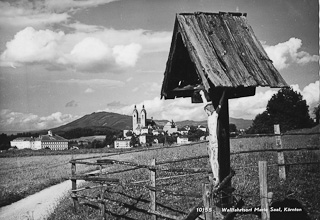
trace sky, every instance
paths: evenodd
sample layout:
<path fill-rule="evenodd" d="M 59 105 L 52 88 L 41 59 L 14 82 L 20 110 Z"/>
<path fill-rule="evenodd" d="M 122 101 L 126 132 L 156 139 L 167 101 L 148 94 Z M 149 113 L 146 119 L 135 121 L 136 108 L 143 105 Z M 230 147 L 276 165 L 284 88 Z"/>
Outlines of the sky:
<path fill-rule="evenodd" d="M 0 131 L 25 131 L 51 128 L 68 123 L 87 114 L 100 111 L 115 112 L 131 116 L 135 104 L 139 110 L 145 105 L 148 118 L 174 120 L 204 120 L 206 115 L 201 104 L 192 104 L 190 98 L 180 98 L 172 100 L 160 99 L 160 92 L 171 41 L 174 21 L 176 13 L 203 11 L 208 12 L 245 12 L 249 23 L 272 61 L 286 82 L 303 95 L 309 106 L 310 114 L 319 101 L 319 6 L 316 0 L 179 0 L 14 0 L 0 2 Z M 229 100 L 229 116 L 236 118 L 252 119 L 266 109 L 267 102 L 279 89 L 257 88 L 255 96 Z"/>

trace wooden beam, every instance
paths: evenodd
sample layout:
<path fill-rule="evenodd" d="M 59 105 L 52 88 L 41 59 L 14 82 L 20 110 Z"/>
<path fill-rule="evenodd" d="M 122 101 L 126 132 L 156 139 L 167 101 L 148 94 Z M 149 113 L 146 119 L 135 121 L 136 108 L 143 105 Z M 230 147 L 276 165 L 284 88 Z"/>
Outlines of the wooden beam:
<path fill-rule="evenodd" d="M 280 181 L 282 181 L 286 180 L 286 176 L 285 163 L 284 152 L 282 151 L 278 151 L 278 155 L 279 173 L 279 177 Z M 282 142 L 280 134 L 281 134 L 280 130 L 280 126 L 281 125 L 277 124 L 275 125 L 274 126 L 274 134 L 277 135 L 276 138 L 276 148 L 280 150 L 284 149 L 283 148 Z"/>
<path fill-rule="evenodd" d="M 74 211 L 77 212 L 79 207 L 79 203 L 78 199 L 77 194 L 76 192 L 73 192 L 72 197 L 74 207 Z M 76 174 L 76 165 L 77 164 L 73 163 L 71 165 L 71 174 L 73 178 Z M 76 178 L 71 180 L 72 184 L 72 190 L 76 190 L 77 188 Z"/>
<path fill-rule="evenodd" d="M 218 152 L 219 175 L 219 179 L 222 180 L 226 178 L 230 173 L 230 150 L 229 127 L 229 115 L 228 98 L 225 98 L 222 103 L 221 108 L 219 114 L 217 125 Z M 220 90 L 215 91 L 220 93 L 217 93 L 213 94 L 210 90 L 209 96 L 210 95 L 214 108 L 217 109 L 219 104 L 220 97 L 221 97 L 223 92 L 224 91 Z M 229 197 L 224 197 L 222 200 L 222 206 L 228 206 L 232 201 L 230 200 L 232 200 L 231 196 Z M 226 188 L 230 188 L 231 186 L 231 182 L 227 182 Z M 229 95 L 227 90 L 226 93 L 225 97 L 226 97 L 230 96 Z"/>
<path fill-rule="evenodd" d="M 153 212 L 157 211 L 156 210 L 156 191 L 149 189 L 150 197 L 150 205 L 149 210 Z M 151 187 L 156 187 L 156 170 L 150 170 L 150 183 Z M 156 159 L 153 158 L 151 162 L 151 166 L 155 166 L 156 164 Z M 151 219 L 153 220 L 157 220 L 157 215 L 152 215 Z"/>
<path fill-rule="evenodd" d="M 258 162 L 259 168 L 259 175 L 260 191 L 261 209 L 261 220 L 270 220 L 270 215 L 268 199 L 267 179 L 267 162 L 265 161 L 260 161 Z"/>

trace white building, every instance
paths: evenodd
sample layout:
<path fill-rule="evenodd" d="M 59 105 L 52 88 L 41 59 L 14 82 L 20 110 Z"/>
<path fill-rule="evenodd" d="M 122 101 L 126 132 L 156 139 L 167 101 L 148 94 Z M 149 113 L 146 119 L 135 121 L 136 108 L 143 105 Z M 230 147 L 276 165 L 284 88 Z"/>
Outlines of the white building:
<path fill-rule="evenodd" d="M 52 150 L 64 150 L 68 149 L 68 140 L 63 138 L 63 137 L 57 135 L 53 135 L 51 131 L 50 132 L 49 130 L 47 135 L 41 135 L 37 138 L 30 137 L 25 137 L 17 138 L 10 142 L 11 147 L 16 147 L 19 149 L 30 149 L 35 150 L 44 149 L 48 148 Z"/>
<path fill-rule="evenodd" d="M 146 127 L 147 115 L 146 111 L 143 104 L 143 107 L 140 113 L 140 118 L 139 115 L 138 111 L 135 105 L 132 115 L 133 124 L 132 129 L 135 134 L 140 134 L 142 129 Z"/>
<path fill-rule="evenodd" d="M 114 148 L 118 149 L 121 148 L 132 148 L 132 146 L 130 146 L 130 140 L 126 139 L 124 140 L 115 140 L 114 143 Z"/>
<path fill-rule="evenodd" d="M 170 121 L 172 122 L 168 122 L 163 128 L 163 131 L 168 133 L 170 135 L 173 133 L 179 132 L 178 131 L 177 127 L 173 121 Z"/>
<path fill-rule="evenodd" d="M 11 148 L 12 147 L 17 147 L 19 149 L 29 149 L 36 150 L 41 149 L 41 140 L 40 142 L 39 138 L 27 137 L 20 137 L 10 141 Z"/>
<path fill-rule="evenodd" d="M 178 129 L 178 132 L 182 135 L 188 135 L 188 130 L 185 128 L 180 128 L 182 129 Z"/>
<path fill-rule="evenodd" d="M 140 144 L 146 144 L 147 143 L 146 136 L 144 133 L 143 135 L 141 135 L 139 136 L 139 140 Z"/>
<path fill-rule="evenodd" d="M 197 129 L 201 130 L 205 132 L 206 132 L 207 128 L 201 125 L 200 126 L 199 124 Z"/>
<path fill-rule="evenodd" d="M 188 138 L 189 137 L 177 137 L 177 144 L 185 144 L 189 143 Z"/>

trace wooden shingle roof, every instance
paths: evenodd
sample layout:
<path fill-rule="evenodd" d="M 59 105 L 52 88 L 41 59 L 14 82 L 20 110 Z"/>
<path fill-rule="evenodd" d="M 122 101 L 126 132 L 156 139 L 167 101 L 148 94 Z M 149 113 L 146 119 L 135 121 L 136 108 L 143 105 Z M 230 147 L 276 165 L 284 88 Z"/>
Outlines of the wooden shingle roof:
<path fill-rule="evenodd" d="M 166 98 L 185 97 L 193 96 L 191 92 L 186 91 L 182 93 L 177 91 L 182 88 L 192 85 L 202 85 L 206 90 L 223 87 L 255 89 L 254 87 L 261 86 L 277 87 L 277 88 L 289 86 L 275 68 L 247 21 L 246 14 L 238 13 L 209 13 L 198 12 L 194 13 L 187 13 L 177 14 L 176 17 L 170 51 L 162 85 L 161 96 Z"/>

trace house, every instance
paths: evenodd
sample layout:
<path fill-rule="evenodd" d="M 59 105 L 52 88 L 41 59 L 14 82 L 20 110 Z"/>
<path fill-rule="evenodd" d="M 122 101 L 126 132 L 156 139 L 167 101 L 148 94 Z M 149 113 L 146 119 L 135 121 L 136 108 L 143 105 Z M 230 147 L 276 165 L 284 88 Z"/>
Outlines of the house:
<path fill-rule="evenodd" d="M 40 135 L 39 138 L 41 142 L 41 149 L 45 149 L 49 148 L 51 150 L 67 150 L 68 148 L 68 140 L 58 135 L 53 135 L 51 131 L 50 132 L 49 130 L 47 135 Z"/>
<path fill-rule="evenodd" d="M 39 139 L 40 138 L 26 137 L 20 137 L 10 141 L 11 148 L 12 147 L 17 147 L 17 149 L 29 149 L 36 150 L 41 149 L 41 143 Z"/>
<path fill-rule="evenodd" d="M 199 124 L 197 129 L 202 131 L 206 132 L 207 128 L 201 125 L 200 126 Z"/>
<path fill-rule="evenodd" d="M 58 135 L 53 135 L 51 131 L 50 132 L 49 130 L 47 135 L 41 135 L 37 138 L 30 137 L 23 137 L 17 138 L 10 142 L 11 147 L 16 147 L 19 149 L 29 149 L 36 150 L 49 148 L 51 150 L 67 150 L 68 148 L 68 140 Z"/>
<path fill-rule="evenodd" d="M 115 149 L 124 148 L 131 148 L 134 146 L 130 146 L 130 140 L 126 139 L 121 140 L 119 139 L 120 140 L 115 140 L 114 143 L 114 147 Z"/>
<path fill-rule="evenodd" d="M 148 127 L 145 127 L 141 128 L 141 135 L 144 134 L 148 134 L 148 130 L 149 131 Z"/>
<path fill-rule="evenodd" d="M 187 135 L 188 134 L 188 130 L 187 129 L 183 127 L 183 128 L 178 129 L 178 132 L 182 135 Z"/>
<path fill-rule="evenodd" d="M 168 133 L 170 135 L 173 133 L 177 133 L 178 131 L 178 129 L 173 120 L 171 122 L 167 122 L 163 128 L 163 131 Z"/>
<path fill-rule="evenodd" d="M 146 134 L 143 134 L 139 136 L 139 140 L 140 144 L 146 144 L 147 143 Z"/>
<path fill-rule="evenodd" d="M 158 136 L 160 134 L 159 131 L 160 130 L 152 130 L 152 134 L 155 136 Z"/>
<path fill-rule="evenodd" d="M 189 143 L 188 138 L 189 137 L 180 136 L 182 137 L 177 137 L 177 144 L 185 144 Z"/>

